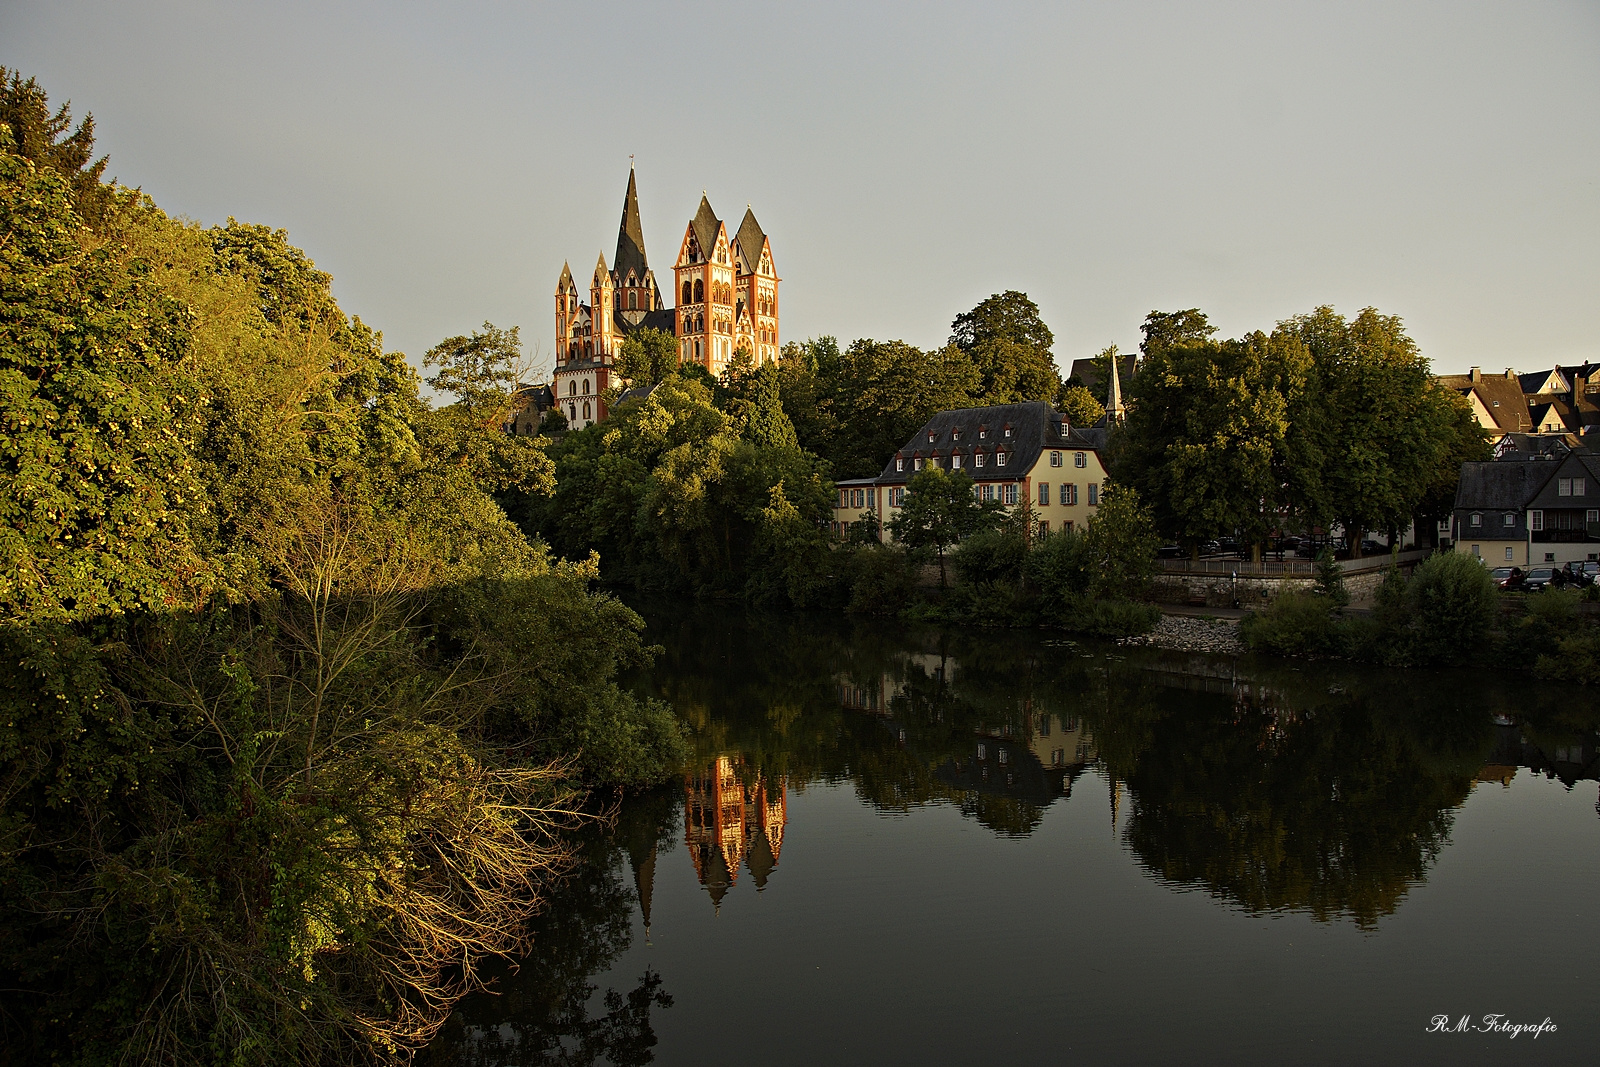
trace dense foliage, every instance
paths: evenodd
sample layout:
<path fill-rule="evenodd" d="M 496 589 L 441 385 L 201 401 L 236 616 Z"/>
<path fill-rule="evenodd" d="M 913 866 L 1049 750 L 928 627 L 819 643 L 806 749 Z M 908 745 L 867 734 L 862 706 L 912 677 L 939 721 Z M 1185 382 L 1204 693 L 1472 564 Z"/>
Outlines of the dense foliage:
<path fill-rule="evenodd" d="M 18 1062 L 342 1062 L 390 1055 L 427 1038 L 458 995 L 477 986 L 480 961 L 521 946 L 544 878 L 567 862 L 558 832 L 575 818 L 580 785 L 654 782 L 682 759 L 682 732 L 667 709 L 624 694 L 615 673 L 645 661 L 639 617 L 592 589 L 593 562 L 556 563 L 509 520 L 495 495 L 549 493 L 554 470 L 539 441 L 500 432 L 516 379 L 517 333 L 493 328 L 442 342 L 426 359 L 457 404 L 430 407 L 407 360 L 333 302 L 329 279 L 279 231 L 233 222 L 212 229 L 168 218 L 143 196 L 100 181 L 89 125 L 49 111 L 36 84 L 10 75 L 0 96 L 0 512 L 0 979 L 7 989 L 2 1042 Z"/>
<path fill-rule="evenodd" d="M 1488 458 L 1486 441 L 1459 396 L 1434 384 L 1427 364 L 1397 319 L 1367 308 L 1349 321 L 1326 306 L 1279 324 L 1273 331 L 1220 342 L 1201 312 L 1152 313 L 1145 322 L 1144 361 L 1128 391 L 1134 402 L 1116 444 L 1113 474 L 1137 488 L 1150 504 L 1162 534 L 1190 546 L 1210 538 L 1235 537 L 1259 545 L 1268 532 L 1339 528 L 1354 551 L 1370 530 L 1396 535 L 1415 521 L 1422 530 L 1448 510 L 1462 462 Z"/>

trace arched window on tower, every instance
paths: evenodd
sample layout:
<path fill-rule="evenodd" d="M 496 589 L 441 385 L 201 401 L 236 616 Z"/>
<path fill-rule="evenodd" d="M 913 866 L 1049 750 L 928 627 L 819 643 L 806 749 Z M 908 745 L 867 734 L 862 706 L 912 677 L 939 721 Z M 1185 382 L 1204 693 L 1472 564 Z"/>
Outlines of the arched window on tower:
<path fill-rule="evenodd" d="M 694 281 L 694 289 L 693 294 L 694 298 L 692 302 L 697 303 L 703 302 L 704 298 L 704 287 L 703 280 L 699 279 Z"/>
<path fill-rule="evenodd" d="M 692 303 L 692 283 L 688 280 L 683 281 L 682 299 L 682 303 L 687 304 Z"/>
<path fill-rule="evenodd" d="M 591 408 L 590 403 L 586 401 L 583 405 L 583 417 L 586 421 L 591 418 Z"/>
<path fill-rule="evenodd" d="M 628 297 L 628 306 L 629 310 L 637 310 L 638 300 L 638 295 L 636 291 L 630 290 Z"/>

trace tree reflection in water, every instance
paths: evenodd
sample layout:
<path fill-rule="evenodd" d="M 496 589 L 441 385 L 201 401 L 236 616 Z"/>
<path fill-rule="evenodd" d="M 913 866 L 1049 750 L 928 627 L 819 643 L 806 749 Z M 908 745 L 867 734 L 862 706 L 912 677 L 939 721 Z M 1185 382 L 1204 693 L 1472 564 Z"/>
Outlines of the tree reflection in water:
<path fill-rule="evenodd" d="M 534 921 L 534 949 L 528 958 L 502 970 L 491 995 L 479 995 L 463 1001 L 418 1062 L 435 1067 L 615 1064 L 624 1067 L 652 1062 L 656 1037 L 651 1020 L 653 1008 L 670 1008 L 673 998 L 662 988 L 662 977 L 648 968 L 631 990 L 607 989 L 597 1010 L 592 1005 L 597 989 L 590 976 L 603 972 L 631 945 L 635 901 L 648 901 L 656 854 L 671 850 L 682 797 L 678 790 L 664 789 L 633 797 L 622 808 L 613 829 L 595 825 L 582 835 L 580 860 L 572 875 L 550 889 L 543 910 Z M 630 890 L 622 873 L 631 866 L 636 886 Z M 647 902 L 642 911 L 648 925 Z"/>
<path fill-rule="evenodd" d="M 1423 880 L 1449 835 L 1453 813 L 1479 781 L 1504 781 L 1505 738 L 1491 716 L 1514 710 L 1522 732 L 1559 734 L 1560 775 L 1594 778 L 1595 710 L 1575 692 L 1541 686 L 1541 696 L 1482 674 L 1379 671 L 1261 659 L 1236 660 L 1074 643 L 1029 634 L 953 633 L 811 616 L 774 617 L 731 611 L 653 613 L 645 606 L 652 637 L 667 648 L 660 665 L 638 684 L 677 707 L 694 732 L 702 770 L 690 776 L 690 795 L 719 760 L 745 784 L 849 782 L 861 799 L 887 815 L 947 803 L 1000 835 L 1027 836 L 1039 826 L 1049 805 L 1066 801 L 1089 767 L 1102 774 L 1125 845 L 1149 874 L 1172 885 L 1196 887 L 1247 911 L 1293 910 L 1370 927 L 1400 904 L 1409 888 Z"/>

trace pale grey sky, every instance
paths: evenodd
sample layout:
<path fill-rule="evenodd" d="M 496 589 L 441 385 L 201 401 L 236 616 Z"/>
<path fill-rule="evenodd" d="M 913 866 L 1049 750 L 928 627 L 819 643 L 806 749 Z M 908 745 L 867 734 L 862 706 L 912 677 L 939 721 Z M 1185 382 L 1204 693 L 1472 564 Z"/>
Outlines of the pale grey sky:
<path fill-rule="evenodd" d="M 8 0 L 0 8 L 0 63 L 37 76 L 55 100 L 94 114 L 112 174 L 149 192 L 164 209 L 212 224 L 233 217 L 282 227 L 334 278 L 338 299 L 411 356 L 488 318 L 551 351 L 554 285 L 564 259 L 583 283 L 600 253 L 613 253 L 630 153 L 635 155 L 648 253 L 663 281 L 702 188 L 732 229 L 749 202 L 770 236 L 781 276 L 784 339 L 823 334 L 941 344 L 953 317 L 994 291 L 1023 289 L 1041 305 L 1062 367 L 1113 342 L 1132 349 L 1145 312 L 1198 306 L 1231 336 L 1328 302 L 1347 314 L 1369 305 L 1402 317 L 1439 372 L 1600 359 L 1600 3 L 1590 0 L 1383 2 L 807 3 L 169 3 Z"/>

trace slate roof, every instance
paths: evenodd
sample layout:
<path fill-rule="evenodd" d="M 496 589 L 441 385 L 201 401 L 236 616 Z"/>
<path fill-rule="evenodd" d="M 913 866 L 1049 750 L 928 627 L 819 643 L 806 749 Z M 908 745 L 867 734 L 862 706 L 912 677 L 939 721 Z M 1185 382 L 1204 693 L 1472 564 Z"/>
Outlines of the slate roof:
<path fill-rule="evenodd" d="M 672 308 L 657 308 L 646 313 L 636 326 L 624 319 L 622 310 L 613 308 L 613 321 L 616 328 L 620 333 L 627 335 L 638 329 L 649 327 L 664 331 L 670 334 L 675 334 L 675 315 Z"/>
<path fill-rule="evenodd" d="M 637 197 L 634 172 L 630 168 L 630 172 L 613 264 L 613 269 L 619 285 L 624 284 L 630 269 L 641 282 L 645 277 L 648 269 Z"/>
<path fill-rule="evenodd" d="M 619 394 L 616 401 L 617 405 L 630 400 L 642 400 L 650 396 L 657 387 L 656 385 L 632 387 Z"/>
<path fill-rule="evenodd" d="M 962 465 L 977 481 L 1012 481 L 1024 479 L 1045 449 L 1096 451 L 1104 449 L 1105 432 L 1068 426 L 1066 418 L 1043 401 L 1019 403 L 942 411 L 934 416 L 895 454 L 906 459 L 938 457 L 940 466 L 948 469 L 951 451 L 959 451 L 965 458 L 980 452 L 991 458 L 999 449 L 1008 453 L 1003 469 L 990 459 L 981 470 L 974 468 L 968 458 Z M 903 471 L 897 471 L 892 456 L 876 483 L 890 485 L 907 483 L 914 474 L 914 464 L 907 462 Z M 1008 425 L 1013 430 L 1009 438 L 1004 434 Z"/>
<path fill-rule="evenodd" d="M 1529 499 L 1528 506 L 1550 510 L 1587 510 L 1600 506 L 1600 457 L 1588 452 L 1575 452 L 1567 455 L 1562 461 L 1538 465 L 1548 473 L 1536 493 Z M 1584 496 L 1559 496 L 1557 477 L 1568 478 L 1579 477 L 1586 481 Z"/>
<path fill-rule="evenodd" d="M 690 224 L 693 229 L 702 257 L 710 259 L 715 250 L 718 230 L 721 225 L 720 220 L 716 217 L 707 197 L 703 194 L 699 207 Z"/>
<path fill-rule="evenodd" d="M 744 260 L 744 273 L 755 273 L 759 265 L 766 237 L 752 211 L 748 208 L 741 222 L 735 239 L 738 254 Z"/>
<path fill-rule="evenodd" d="M 576 287 L 568 263 L 564 262 L 561 275 L 558 281 L 558 293 L 565 292 L 576 292 Z"/>
<path fill-rule="evenodd" d="M 1553 475 L 1560 464 L 1547 460 L 1529 462 L 1469 462 L 1462 465 L 1454 510 L 1522 510 Z"/>
<path fill-rule="evenodd" d="M 1551 393 L 1560 394 L 1570 391 L 1570 382 L 1566 380 L 1558 369 L 1522 373 L 1517 376 L 1521 387 L 1525 395 L 1532 396 Z"/>

